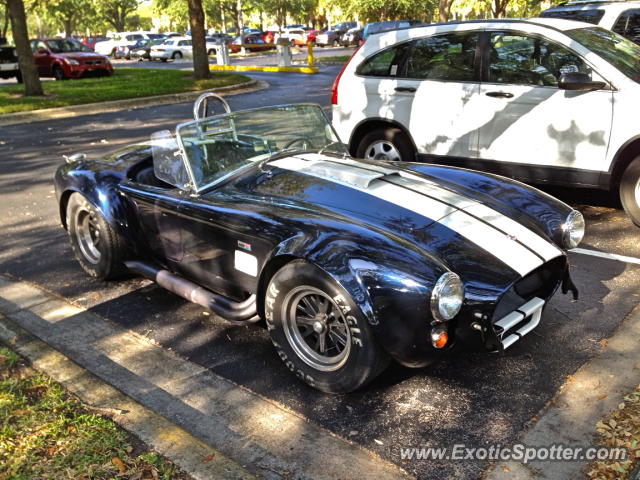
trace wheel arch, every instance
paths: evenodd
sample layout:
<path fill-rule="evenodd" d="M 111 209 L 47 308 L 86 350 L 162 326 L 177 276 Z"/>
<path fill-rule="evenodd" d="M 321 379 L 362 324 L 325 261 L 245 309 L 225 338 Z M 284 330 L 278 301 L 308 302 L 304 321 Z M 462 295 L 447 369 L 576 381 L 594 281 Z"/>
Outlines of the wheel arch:
<path fill-rule="evenodd" d="M 616 154 L 609 172 L 609 182 L 608 186 L 610 191 L 617 192 L 619 188 L 621 179 L 626 169 L 631 162 L 640 155 L 640 135 L 638 135 L 629 140 L 623 145 L 619 149 Z"/>
<path fill-rule="evenodd" d="M 380 117 L 370 117 L 357 124 L 353 131 L 349 140 L 349 153 L 355 157 L 357 153 L 357 149 L 360 142 L 364 136 L 375 129 L 384 128 L 398 128 L 408 137 L 415 152 L 418 151 L 413 138 L 406 127 L 400 123 L 394 120 L 387 119 Z"/>

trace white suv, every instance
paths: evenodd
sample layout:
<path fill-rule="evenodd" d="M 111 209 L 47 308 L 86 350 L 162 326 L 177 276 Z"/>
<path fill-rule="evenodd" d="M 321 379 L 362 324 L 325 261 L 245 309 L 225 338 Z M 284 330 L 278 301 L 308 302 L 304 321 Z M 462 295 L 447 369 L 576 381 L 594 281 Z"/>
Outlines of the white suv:
<path fill-rule="evenodd" d="M 341 138 L 347 140 L 352 154 L 359 157 L 411 161 L 416 159 L 489 171 L 534 183 L 548 183 L 619 190 L 623 206 L 634 222 L 640 226 L 640 127 L 636 121 L 640 96 L 640 46 L 610 31 L 586 23 L 554 19 L 490 20 L 441 24 L 398 30 L 371 36 L 345 66 L 334 82 L 332 93 L 333 123 Z"/>

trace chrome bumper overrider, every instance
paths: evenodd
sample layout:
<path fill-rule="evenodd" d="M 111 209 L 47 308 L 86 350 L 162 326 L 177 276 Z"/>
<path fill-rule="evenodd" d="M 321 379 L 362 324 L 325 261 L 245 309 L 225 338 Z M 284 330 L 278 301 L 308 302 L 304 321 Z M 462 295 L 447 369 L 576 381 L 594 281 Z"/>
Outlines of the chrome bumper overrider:
<path fill-rule="evenodd" d="M 545 301 L 539 298 L 535 297 L 514 311 L 505 316 L 493 324 L 496 334 L 504 349 L 506 349 L 536 327 L 540 321 Z"/>

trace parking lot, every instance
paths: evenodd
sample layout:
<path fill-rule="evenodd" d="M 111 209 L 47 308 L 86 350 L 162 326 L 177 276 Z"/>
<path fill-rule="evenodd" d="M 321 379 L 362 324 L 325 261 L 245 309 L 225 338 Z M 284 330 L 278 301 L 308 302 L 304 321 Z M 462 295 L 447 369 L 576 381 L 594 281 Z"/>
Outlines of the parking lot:
<path fill-rule="evenodd" d="M 34 282 L 122 326 L 159 342 L 162 346 L 308 419 L 333 433 L 357 443 L 421 478 L 470 478 L 479 475 L 487 465 L 481 462 L 423 461 L 401 462 L 400 447 L 464 444 L 478 446 L 513 442 L 532 418 L 575 371 L 602 348 L 601 340 L 610 335 L 638 303 L 640 286 L 640 234 L 618 205 L 607 193 L 556 188 L 548 191 L 581 210 L 587 220 L 587 233 L 581 248 L 629 257 L 628 261 L 571 253 L 572 275 L 581 293 L 578 303 L 558 293 L 547 307 L 541 326 L 502 355 L 468 353 L 423 369 L 409 369 L 393 364 L 375 383 L 354 394 L 339 396 L 324 395 L 297 381 L 277 357 L 265 329 L 259 325 L 237 326 L 204 313 L 201 307 L 190 304 L 139 278 L 107 283 L 92 280 L 78 267 L 60 223 L 51 179 L 64 154 L 79 152 L 98 154 L 148 137 L 154 131 L 170 129 L 191 116 L 191 104 L 177 104 L 5 127 L 0 133 L 5 165 L 0 177 L 4 214 L 0 222 L 0 272 Z M 254 74 L 254 78 L 270 83 L 270 89 L 228 97 L 233 110 L 280 103 L 317 102 L 329 111 L 330 87 L 339 67 L 325 67 L 315 76 Z M 345 54 L 332 48 L 334 55 Z"/>

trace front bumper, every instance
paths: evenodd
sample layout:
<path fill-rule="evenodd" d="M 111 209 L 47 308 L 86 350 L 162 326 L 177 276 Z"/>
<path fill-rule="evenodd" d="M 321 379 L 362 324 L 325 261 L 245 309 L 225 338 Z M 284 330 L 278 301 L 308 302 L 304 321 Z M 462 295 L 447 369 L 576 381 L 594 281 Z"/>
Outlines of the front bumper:
<path fill-rule="evenodd" d="M 0 63 L 0 78 L 9 78 L 18 75 L 19 71 L 19 66 L 17 62 L 12 63 Z"/>
<path fill-rule="evenodd" d="M 104 64 L 88 65 L 83 64 L 79 65 L 68 65 L 64 68 L 66 76 L 73 78 L 79 78 L 84 76 L 97 75 L 109 75 L 113 73 L 113 67 L 109 64 L 102 63 Z"/>

